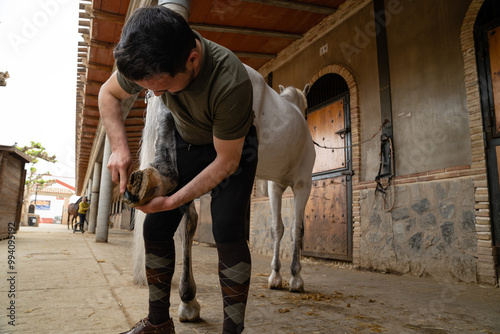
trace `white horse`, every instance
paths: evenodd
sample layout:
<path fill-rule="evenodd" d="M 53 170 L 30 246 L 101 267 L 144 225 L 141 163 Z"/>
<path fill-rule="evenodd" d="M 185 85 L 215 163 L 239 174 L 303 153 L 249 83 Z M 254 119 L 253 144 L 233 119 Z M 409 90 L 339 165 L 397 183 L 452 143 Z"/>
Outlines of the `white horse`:
<path fill-rule="evenodd" d="M 273 258 L 271 264 L 272 272 L 268 280 L 269 288 L 280 289 L 282 285 L 280 254 L 280 243 L 284 233 L 284 227 L 281 216 L 282 193 L 291 186 L 294 196 L 293 249 L 289 290 L 295 292 L 304 292 L 304 283 L 300 273 L 301 269 L 300 258 L 303 233 L 305 207 L 310 194 L 312 181 L 312 171 L 316 155 L 310 132 L 304 115 L 307 105 L 306 95 L 309 89 L 309 83 L 303 91 L 292 87 L 284 88 L 280 86 L 281 94 L 277 93 L 265 83 L 264 79 L 257 71 L 245 65 L 253 86 L 253 109 L 255 113 L 255 124 L 259 142 L 257 171 L 255 176 L 268 181 L 268 187 L 272 216 Z M 141 148 L 141 169 L 145 169 L 150 163 L 154 168 L 147 168 L 148 172 L 139 171 L 137 176 L 132 175 L 131 179 L 137 180 L 135 188 L 130 186 L 132 202 L 139 200 L 143 203 L 158 195 L 165 195 L 165 188 L 157 189 L 157 183 L 162 179 L 169 189 L 176 186 L 175 177 L 166 178 L 166 165 L 169 172 L 175 171 L 175 154 L 161 155 L 165 151 L 165 147 L 170 148 L 175 153 L 175 137 L 173 131 L 173 123 L 172 116 L 160 98 L 152 97 L 148 100 L 147 115 Z M 195 298 L 196 288 L 191 269 L 191 246 L 197 223 L 197 215 L 193 203 L 186 213 L 180 226 L 183 243 L 183 270 L 180 285 L 181 304 L 179 308 L 180 321 L 196 321 L 199 317 L 199 305 Z M 136 216 L 134 243 L 134 283 L 146 284 L 142 226 L 145 215 L 141 213 Z M 155 187 L 156 193 L 148 190 Z M 155 169 L 161 170 L 161 176 Z"/>

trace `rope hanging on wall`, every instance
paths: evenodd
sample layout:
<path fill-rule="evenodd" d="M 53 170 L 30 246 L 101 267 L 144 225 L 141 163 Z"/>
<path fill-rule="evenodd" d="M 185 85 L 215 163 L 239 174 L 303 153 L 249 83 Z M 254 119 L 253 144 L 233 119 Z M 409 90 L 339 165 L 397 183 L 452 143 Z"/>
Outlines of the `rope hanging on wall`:
<path fill-rule="evenodd" d="M 336 149 L 343 149 L 355 147 L 365 143 L 371 141 L 381 132 L 383 128 L 389 121 L 387 119 L 380 127 L 378 131 L 371 136 L 372 137 L 364 141 L 351 145 L 339 147 L 335 147 L 323 146 L 319 144 L 313 140 L 313 143 L 320 148 L 327 149 L 335 150 Z"/>

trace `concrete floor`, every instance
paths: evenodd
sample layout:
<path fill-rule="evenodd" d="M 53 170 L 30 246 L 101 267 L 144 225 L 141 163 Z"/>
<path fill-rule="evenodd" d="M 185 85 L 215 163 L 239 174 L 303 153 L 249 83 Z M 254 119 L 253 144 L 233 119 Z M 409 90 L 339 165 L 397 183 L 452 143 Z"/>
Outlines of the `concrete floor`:
<path fill-rule="evenodd" d="M 368 272 L 339 268 L 325 262 L 303 261 L 303 270 L 306 292 L 302 294 L 290 293 L 286 290 L 270 290 L 266 288 L 267 276 L 270 272 L 270 257 L 253 254 L 252 282 L 247 310 L 245 333 L 482 333 L 500 333 L 500 291 L 494 287 L 437 282 L 431 279 Z M 0 333 L 49 333 L 53 334 L 102 333 L 117 333 L 127 330 L 147 313 L 148 288 L 132 285 L 132 263 L 130 252 L 132 232 L 111 230 L 108 243 L 95 243 L 95 235 L 68 232 L 65 226 L 42 224 L 38 227 L 23 227 L 15 237 L 15 261 L 13 270 L 8 267 L 8 240 L 0 241 Z M 213 247 L 198 245 L 193 247 L 195 276 L 198 288 L 198 299 L 202 307 L 202 321 L 198 323 L 180 323 L 177 319 L 179 262 L 172 290 L 172 311 L 177 333 L 221 333 L 222 303 L 218 285 L 216 252 Z M 283 261 L 283 278 L 289 280 L 288 261 Z M 15 306 L 15 314 L 8 309 L 13 301 Z M 15 326 L 8 324 L 13 318 Z"/>

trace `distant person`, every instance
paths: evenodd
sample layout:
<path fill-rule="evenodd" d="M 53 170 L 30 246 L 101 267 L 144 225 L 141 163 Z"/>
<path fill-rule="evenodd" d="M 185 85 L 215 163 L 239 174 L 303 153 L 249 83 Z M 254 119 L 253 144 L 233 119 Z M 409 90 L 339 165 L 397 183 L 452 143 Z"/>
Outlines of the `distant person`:
<path fill-rule="evenodd" d="M 79 203 L 79 207 L 78 212 L 80 228 L 83 234 L 84 230 L 84 224 L 86 216 L 86 213 L 89 208 L 89 204 L 87 202 L 87 197 L 83 197 L 82 201 Z M 76 224 L 75 225 L 75 232 L 77 229 L 78 223 Z"/>

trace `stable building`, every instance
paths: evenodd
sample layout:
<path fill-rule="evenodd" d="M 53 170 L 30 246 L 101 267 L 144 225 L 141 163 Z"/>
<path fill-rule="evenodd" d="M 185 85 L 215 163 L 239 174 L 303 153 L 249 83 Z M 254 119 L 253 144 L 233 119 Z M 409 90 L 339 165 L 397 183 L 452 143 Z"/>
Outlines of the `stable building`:
<path fill-rule="evenodd" d="M 261 73 L 271 87 L 277 90 L 279 85 L 303 88 L 306 83 L 312 84 L 308 98 L 307 121 L 316 146 L 316 161 L 312 177 L 313 186 L 306 210 L 302 255 L 342 262 L 353 268 L 431 277 L 445 281 L 453 280 L 471 283 L 498 284 L 498 248 L 500 240 L 500 79 L 500 4 L 493 0 L 379 0 L 243 1 L 199 0 L 192 3 L 189 24 L 206 38 L 229 48 L 244 62 Z M 99 217 L 92 217 L 99 241 L 107 241 L 108 222 L 119 228 L 133 228 L 134 212 L 126 207 L 106 168 L 110 151 L 97 107 L 97 97 L 100 87 L 114 71 L 112 51 L 128 15 L 139 7 L 157 4 L 151 0 L 112 0 L 108 1 L 81 1 L 80 29 L 85 41 L 79 45 L 80 64 L 78 70 L 76 156 L 77 195 L 92 195 L 93 210 L 107 224 L 99 226 Z M 265 182 L 256 179 L 250 216 L 249 242 L 254 253 L 271 254 L 270 209 Z M 138 154 L 146 104 L 143 92 L 126 102 L 124 117 L 130 147 L 138 168 Z M 293 218 L 293 195 L 288 191 L 283 200 L 283 219 L 286 226 L 281 251 L 284 258 L 291 253 L 291 222 Z M 209 196 L 196 202 L 200 214 L 199 241 L 210 242 Z"/>
<path fill-rule="evenodd" d="M 0 240 L 7 238 L 10 234 L 14 234 L 18 231 L 21 221 L 26 175 L 25 164 L 31 162 L 32 158 L 19 150 L 14 146 L 10 146 L 0 145 L 0 195 L 2 199 L 0 203 Z"/>

